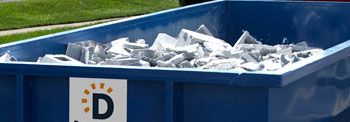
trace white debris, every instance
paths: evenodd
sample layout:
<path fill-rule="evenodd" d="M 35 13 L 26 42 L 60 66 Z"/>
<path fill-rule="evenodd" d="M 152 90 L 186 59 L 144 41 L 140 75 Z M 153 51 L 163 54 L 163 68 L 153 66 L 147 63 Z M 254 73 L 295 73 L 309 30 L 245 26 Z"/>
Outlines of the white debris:
<path fill-rule="evenodd" d="M 260 71 L 263 67 L 264 69 L 264 65 L 254 62 L 249 62 L 242 64 L 241 67 L 242 68 L 248 71 Z"/>
<path fill-rule="evenodd" d="M 160 35 L 159 33 L 154 43 L 153 44 L 150 49 L 159 51 L 164 50 L 167 48 L 175 48 L 177 41 L 178 40 L 164 33 L 160 33 Z"/>
<path fill-rule="evenodd" d="M 213 35 L 205 25 L 201 25 L 196 31 L 182 29 L 177 38 L 172 37 L 164 33 L 159 33 L 151 47 L 146 42 L 144 39 L 132 40 L 131 42 L 128 37 L 118 39 L 106 44 L 102 44 L 92 41 L 77 42 L 68 44 L 66 52 L 66 55 L 45 55 L 45 57 L 38 59 L 38 62 L 48 62 L 72 64 L 73 63 L 81 64 L 104 65 L 122 65 L 131 66 L 154 67 L 190 68 L 194 68 L 216 70 L 227 70 L 240 72 L 253 71 L 274 71 L 282 68 L 287 65 L 290 65 L 298 61 L 323 51 L 322 49 L 311 47 L 305 42 L 300 42 L 296 44 L 280 44 L 272 46 L 263 44 L 252 36 L 250 35 L 248 31 L 244 31 L 242 35 L 234 45 L 233 47 L 221 39 L 213 37 Z M 13 59 L 8 54 L 4 54 L 0 59 L 8 61 Z"/>
<path fill-rule="evenodd" d="M 196 31 L 196 32 L 210 36 L 214 36 L 213 35 L 205 25 L 201 25 Z"/>
<path fill-rule="evenodd" d="M 248 31 L 244 31 L 243 34 L 234 45 L 233 47 L 236 47 L 241 44 L 261 44 L 259 45 L 263 44 L 261 42 L 256 40 L 255 38 L 250 35 Z"/>
<path fill-rule="evenodd" d="M 18 60 L 14 57 L 10 55 L 10 52 L 7 52 L 0 57 L 0 62 L 5 62 L 16 61 Z"/>
<path fill-rule="evenodd" d="M 231 45 L 227 43 L 223 40 L 210 36 L 203 34 L 188 30 L 184 29 L 182 29 L 179 35 L 179 39 L 181 40 L 185 40 L 185 42 L 193 44 L 197 43 L 202 44 L 205 42 L 212 44 L 219 45 L 223 47 L 225 48 L 223 49 L 231 49 L 232 47 Z"/>
<path fill-rule="evenodd" d="M 65 55 L 59 54 L 60 55 L 55 55 L 47 54 L 40 60 L 38 60 L 42 63 L 53 63 L 68 64 L 84 64 L 72 58 Z"/>

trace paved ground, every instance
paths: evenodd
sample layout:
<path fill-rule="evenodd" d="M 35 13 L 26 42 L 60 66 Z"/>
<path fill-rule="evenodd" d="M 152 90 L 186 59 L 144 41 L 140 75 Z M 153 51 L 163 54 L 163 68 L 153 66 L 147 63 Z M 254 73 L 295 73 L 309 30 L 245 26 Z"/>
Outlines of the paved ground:
<path fill-rule="evenodd" d="M 13 34 L 18 33 L 23 33 L 33 31 L 40 30 L 44 30 L 56 28 L 67 27 L 80 26 L 90 24 L 101 22 L 106 22 L 111 21 L 118 20 L 126 18 L 129 18 L 127 17 L 123 17 L 121 18 L 117 18 L 107 19 L 99 20 L 84 22 L 76 23 L 64 24 L 52 25 L 46 26 L 32 27 L 19 29 L 11 30 L 0 31 L 0 36 Z M 1 1 L 3 0 L 0 0 Z"/>

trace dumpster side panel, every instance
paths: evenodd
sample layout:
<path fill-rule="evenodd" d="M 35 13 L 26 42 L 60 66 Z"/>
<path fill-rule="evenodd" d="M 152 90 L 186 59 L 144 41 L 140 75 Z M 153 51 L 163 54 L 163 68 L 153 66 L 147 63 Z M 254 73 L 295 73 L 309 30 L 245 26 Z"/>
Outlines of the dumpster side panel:
<path fill-rule="evenodd" d="M 349 57 L 336 63 L 305 77 L 300 79 L 293 83 L 282 88 L 271 88 L 269 92 L 269 121 L 272 122 L 297 122 L 325 122 L 330 120 L 350 106 L 350 57 Z"/>
<path fill-rule="evenodd" d="M 69 121 L 69 78 L 65 77 L 48 77 L 36 76 L 32 76 L 29 78 L 31 82 L 31 121 L 34 122 L 58 122 Z"/>
<path fill-rule="evenodd" d="M 224 122 L 235 121 L 239 122 L 248 121 L 261 121 L 259 122 L 267 121 L 268 117 L 268 102 L 268 88 L 248 87 L 242 87 L 223 85 L 201 84 L 183 83 L 182 85 L 178 85 L 178 92 L 176 93 L 178 98 L 177 109 L 177 115 L 180 122 Z"/>
<path fill-rule="evenodd" d="M 350 28 L 350 17 L 347 11 L 350 11 L 349 7 L 350 3 L 334 3 L 306 2 L 289 2 L 255 1 L 229 1 L 228 8 L 228 29 L 226 33 L 232 33 L 232 35 L 227 35 L 229 39 L 227 40 L 235 42 L 241 35 L 243 30 L 249 31 L 251 35 L 267 44 L 281 44 L 283 39 L 287 39 L 286 43 L 295 43 L 303 41 L 306 41 L 310 46 L 319 47 L 326 49 L 344 41 L 350 39 Z"/>
<path fill-rule="evenodd" d="M 142 121 L 147 122 L 164 122 L 165 118 L 165 107 L 165 89 L 164 82 L 149 81 L 135 80 L 128 80 L 127 97 L 128 101 L 127 106 L 127 121 L 130 122 L 138 122 Z"/>
<path fill-rule="evenodd" d="M 15 76 L 5 75 L 0 75 L 0 102 L 1 100 L 0 109 L 0 121 L 5 122 L 12 122 L 16 120 L 16 78 Z"/>

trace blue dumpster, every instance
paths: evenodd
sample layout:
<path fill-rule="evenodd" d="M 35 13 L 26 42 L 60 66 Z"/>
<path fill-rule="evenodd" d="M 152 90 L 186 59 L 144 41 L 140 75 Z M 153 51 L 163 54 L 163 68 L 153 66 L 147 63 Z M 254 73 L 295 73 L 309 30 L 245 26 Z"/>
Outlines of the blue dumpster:
<path fill-rule="evenodd" d="M 289 2 L 267 1 L 214 1 L 205 3 L 159 12 L 107 23 L 6 44 L 0 45 L 0 52 L 4 53 L 8 51 L 20 61 L 17 62 L 0 63 L 0 122 L 63 122 L 68 121 L 81 122 L 86 120 L 90 121 L 167 122 L 241 122 L 245 121 L 270 122 L 304 122 L 349 121 L 350 108 L 350 41 L 346 41 L 350 38 L 350 3 L 334 2 Z M 303 60 L 277 71 L 265 72 L 240 72 L 188 69 L 152 68 L 125 66 L 66 65 L 58 64 L 45 64 L 35 63 L 37 58 L 46 54 L 64 54 L 68 43 L 90 40 L 106 43 L 119 38 L 128 37 L 132 40 L 143 38 L 148 44 L 152 44 L 158 33 L 165 33 L 176 37 L 182 28 L 194 30 L 202 24 L 206 25 L 212 32 L 214 36 L 234 44 L 241 34 L 243 30 L 247 30 L 258 39 L 267 44 L 280 44 L 282 39 L 287 37 L 290 43 L 305 41 L 311 46 L 326 49 L 323 53 Z"/>

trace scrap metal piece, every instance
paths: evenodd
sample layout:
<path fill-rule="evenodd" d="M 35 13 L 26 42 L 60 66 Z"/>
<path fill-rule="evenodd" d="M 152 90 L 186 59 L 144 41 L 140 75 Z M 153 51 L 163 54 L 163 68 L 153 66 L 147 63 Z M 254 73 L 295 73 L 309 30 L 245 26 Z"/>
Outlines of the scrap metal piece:
<path fill-rule="evenodd" d="M 59 54 L 58 55 L 46 54 L 41 60 L 40 62 L 43 63 L 53 63 L 68 64 L 83 64 L 83 63 L 76 60 L 72 58 L 65 55 Z"/>
<path fill-rule="evenodd" d="M 214 36 L 213 35 L 205 25 L 201 25 L 196 31 L 196 32 L 210 36 Z"/>

